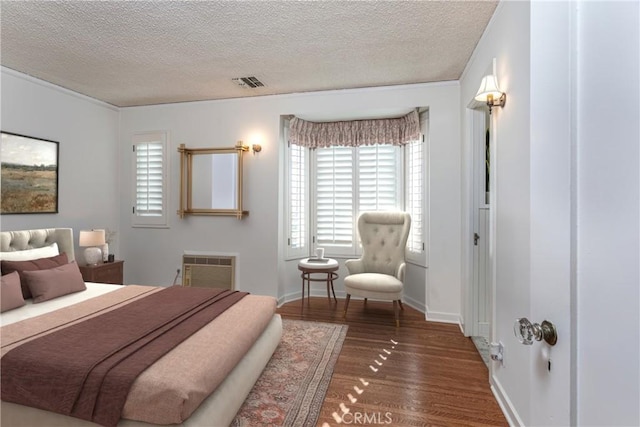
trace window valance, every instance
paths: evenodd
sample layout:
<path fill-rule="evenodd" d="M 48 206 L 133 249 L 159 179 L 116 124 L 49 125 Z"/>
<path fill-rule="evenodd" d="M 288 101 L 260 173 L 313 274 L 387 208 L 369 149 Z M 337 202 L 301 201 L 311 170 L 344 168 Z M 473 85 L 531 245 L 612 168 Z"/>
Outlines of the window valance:
<path fill-rule="evenodd" d="M 328 122 L 311 122 L 295 117 L 291 120 L 289 128 L 289 142 L 296 145 L 312 148 L 336 146 L 353 146 L 370 145 L 382 143 L 397 145 L 404 145 L 419 138 L 420 134 L 419 114 L 415 110 L 400 118 Z"/>

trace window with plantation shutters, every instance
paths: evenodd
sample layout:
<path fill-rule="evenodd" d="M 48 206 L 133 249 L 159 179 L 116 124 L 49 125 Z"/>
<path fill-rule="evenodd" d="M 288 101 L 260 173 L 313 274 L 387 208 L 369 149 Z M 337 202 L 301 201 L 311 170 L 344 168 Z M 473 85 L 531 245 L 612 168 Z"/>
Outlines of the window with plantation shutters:
<path fill-rule="evenodd" d="M 286 251 L 288 257 L 303 257 L 307 255 L 309 251 L 308 226 L 308 208 L 309 204 L 308 197 L 308 150 L 302 147 L 295 145 L 288 145 L 289 154 L 287 157 L 287 178 L 286 182 L 288 198 L 287 222 L 287 242 Z M 287 129 L 285 126 L 285 141 L 287 138 Z"/>
<path fill-rule="evenodd" d="M 334 247 L 337 254 L 351 248 L 353 241 L 354 203 L 354 150 L 348 147 L 317 148 L 315 159 L 316 172 L 315 177 L 315 245 L 327 248 Z"/>
<path fill-rule="evenodd" d="M 421 114 L 420 118 L 422 135 L 420 139 L 405 145 L 405 210 L 410 213 L 412 220 L 410 233 L 408 238 L 406 256 L 407 260 L 427 267 L 426 244 L 426 191 L 427 187 L 426 182 L 427 173 L 426 150 L 426 141 L 428 120 L 425 114 Z"/>
<path fill-rule="evenodd" d="M 167 145 L 167 137 L 166 132 L 150 132 L 133 135 L 133 169 L 135 186 L 134 191 L 134 201 L 132 209 L 132 225 L 140 227 L 164 227 L 168 226 L 167 209 L 167 200 L 168 196 L 166 191 L 167 165 L 166 159 Z"/>
<path fill-rule="evenodd" d="M 358 147 L 344 146 L 319 147 L 312 149 L 287 143 L 285 186 L 286 190 L 287 254 L 288 259 L 310 256 L 317 247 L 323 247 L 327 256 L 358 257 L 361 252 L 357 231 L 357 219 L 360 213 L 367 211 L 386 211 L 403 210 L 411 213 L 412 225 L 407 245 L 407 260 L 423 266 L 427 266 L 426 233 L 428 226 L 427 207 L 427 117 L 424 113 L 420 118 L 423 137 L 402 146 L 387 144 L 362 145 Z M 284 133 L 286 142 L 288 129 L 285 122 Z"/>
<path fill-rule="evenodd" d="M 401 150 L 396 146 L 380 144 L 369 146 L 358 147 L 358 213 L 369 211 L 388 211 L 401 209 L 401 194 L 402 174 L 399 159 Z"/>
<path fill-rule="evenodd" d="M 401 209 L 402 172 L 399 147 L 385 144 L 379 144 L 370 146 L 352 147 L 332 147 L 316 149 L 315 164 L 315 244 L 320 247 L 324 247 L 327 253 L 337 255 L 356 255 L 359 251 L 356 223 L 360 213 L 366 211 L 395 210 Z"/>
<path fill-rule="evenodd" d="M 424 203 L 424 175 L 422 149 L 422 141 L 416 141 L 407 145 L 408 152 L 406 177 L 407 181 L 405 198 L 406 202 L 406 211 L 410 213 L 412 220 L 410 232 L 407 244 L 407 256 L 409 257 L 413 254 L 419 255 L 423 253 L 425 244 L 423 238 L 423 231 L 424 224 L 422 207 Z"/>

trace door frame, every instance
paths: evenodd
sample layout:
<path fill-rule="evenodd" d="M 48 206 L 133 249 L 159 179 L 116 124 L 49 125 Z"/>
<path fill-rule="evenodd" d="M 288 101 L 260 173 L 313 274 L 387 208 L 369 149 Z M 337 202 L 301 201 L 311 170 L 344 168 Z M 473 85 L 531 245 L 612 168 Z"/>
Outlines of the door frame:
<path fill-rule="evenodd" d="M 463 281 L 463 310 L 464 315 L 462 327 L 465 336 L 480 335 L 476 314 L 478 307 L 479 299 L 478 290 L 475 284 L 475 261 L 473 237 L 479 219 L 476 207 L 478 171 L 477 172 L 478 152 L 477 147 L 480 143 L 484 146 L 486 135 L 486 116 L 485 105 L 473 99 L 466 108 L 468 137 L 464 148 L 466 160 L 464 167 L 464 177 L 463 181 L 466 185 L 463 191 L 463 212 L 462 237 L 463 269 L 462 273 Z M 490 171 L 490 213 L 488 238 L 490 243 L 489 250 L 489 270 L 487 275 L 489 280 L 491 323 L 489 334 L 490 339 L 494 336 L 493 327 L 495 319 L 495 281 L 493 276 L 494 264 L 492 245 L 495 240 L 494 232 L 495 226 L 493 210 L 494 210 L 495 163 L 494 159 L 495 153 L 495 128 L 492 115 L 489 120 L 490 132 L 490 154 L 491 158 Z"/>

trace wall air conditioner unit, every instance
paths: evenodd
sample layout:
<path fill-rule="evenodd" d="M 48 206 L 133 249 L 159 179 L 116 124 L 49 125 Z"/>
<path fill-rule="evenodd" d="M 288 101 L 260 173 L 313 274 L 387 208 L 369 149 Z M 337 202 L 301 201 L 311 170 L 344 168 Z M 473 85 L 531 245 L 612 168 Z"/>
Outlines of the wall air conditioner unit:
<path fill-rule="evenodd" d="M 188 287 L 224 288 L 225 289 L 235 290 L 235 272 L 236 256 L 190 255 L 185 254 L 183 257 L 183 266 L 182 285 Z"/>

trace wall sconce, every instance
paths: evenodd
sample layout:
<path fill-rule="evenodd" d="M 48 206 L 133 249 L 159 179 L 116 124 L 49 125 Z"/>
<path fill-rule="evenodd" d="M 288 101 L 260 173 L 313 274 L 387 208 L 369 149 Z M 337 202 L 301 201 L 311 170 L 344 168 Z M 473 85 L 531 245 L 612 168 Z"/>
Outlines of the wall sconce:
<path fill-rule="evenodd" d="M 249 146 L 244 144 L 244 142 L 240 140 L 239 142 L 238 140 L 235 147 L 243 151 L 247 151 L 249 150 Z M 252 144 L 251 149 L 254 153 L 258 153 L 262 150 L 262 146 L 259 144 Z"/>
<path fill-rule="evenodd" d="M 499 89 L 496 77 L 493 73 L 482 78 L 480 87 L 475 97 L 476 100 L 487 104 L 489 108 L 490 115 L 492 108 L 497 106 L 504 107 L 506 100 L 506 94 Z"/>

